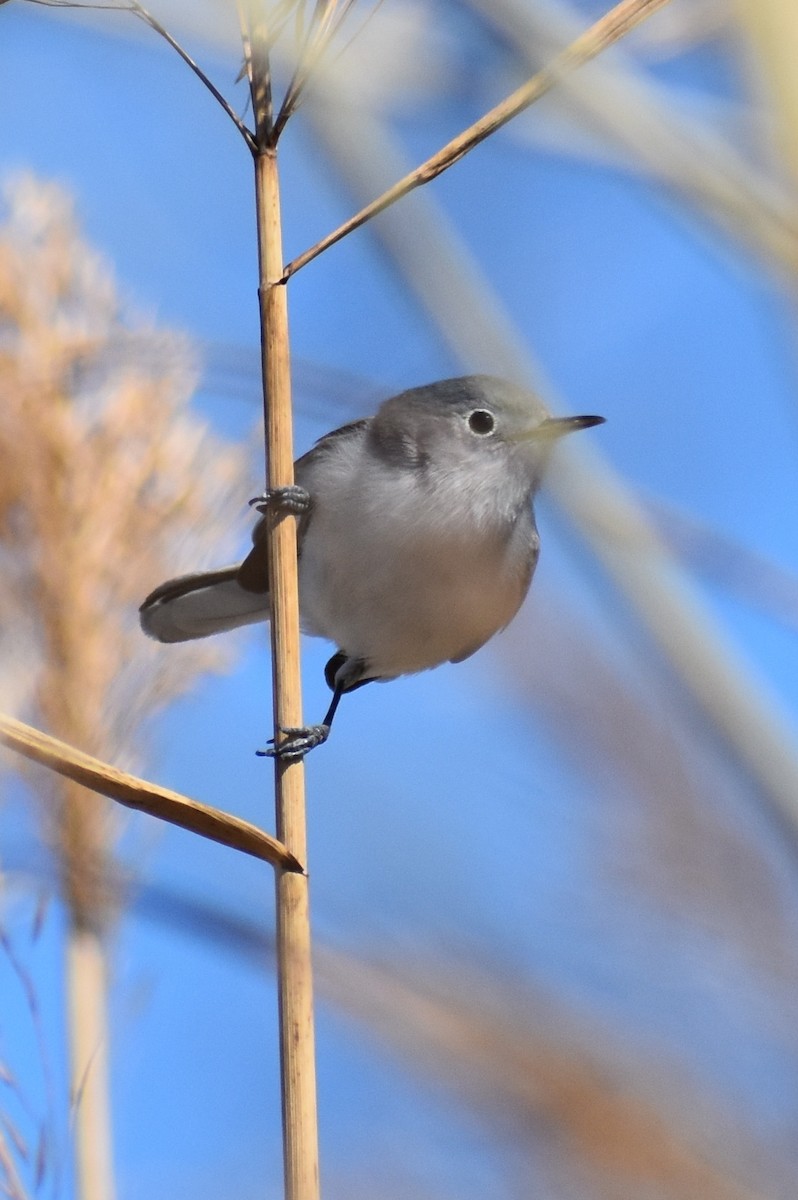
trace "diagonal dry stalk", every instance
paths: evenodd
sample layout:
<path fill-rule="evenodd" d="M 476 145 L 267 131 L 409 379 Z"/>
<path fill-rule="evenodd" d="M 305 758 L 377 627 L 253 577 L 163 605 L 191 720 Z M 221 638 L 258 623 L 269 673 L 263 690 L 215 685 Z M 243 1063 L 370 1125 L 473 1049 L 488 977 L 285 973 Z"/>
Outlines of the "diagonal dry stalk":
<path fill-rule="evenodd" d="M 633 30 L 637 26 L 670 0 L 622 0 L 553 59 L 551 63 L 534 75 L 506 98 L 424 162 L 395 183 L 380 196 L 318 242 L 286 265 L 283 275 L 285 281 L 330 247 L 415 189 L 433 180 L 549 91 L 563 75 L 585 64 Z"/>

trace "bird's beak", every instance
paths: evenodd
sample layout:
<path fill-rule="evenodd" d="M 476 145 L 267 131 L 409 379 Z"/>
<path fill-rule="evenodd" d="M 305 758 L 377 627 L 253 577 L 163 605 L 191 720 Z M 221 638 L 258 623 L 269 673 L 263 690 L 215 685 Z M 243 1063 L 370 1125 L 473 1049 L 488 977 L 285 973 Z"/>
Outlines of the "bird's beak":
<path fill-rule="evenodd" d="M 558 418 L 554 417 L 546 418 L 533 428 L 518 435 L 514 440 L 523 441 L 532 440 L 553 441 L 573 432 L 595 426 L 605 422 L 605 418 L 594 415 L 584 415 Z"/>

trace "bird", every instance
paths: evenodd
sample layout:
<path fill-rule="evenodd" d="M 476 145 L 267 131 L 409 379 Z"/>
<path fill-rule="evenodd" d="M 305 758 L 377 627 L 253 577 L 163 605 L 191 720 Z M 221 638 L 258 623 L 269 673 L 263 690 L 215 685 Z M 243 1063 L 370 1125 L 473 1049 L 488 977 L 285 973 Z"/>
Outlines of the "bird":
<path fill-rule="evenodd" d="M 326 434 L 295 463 L 295 484 L 267 490 L 250 502 L 262 513 L 252 532 L 252 548 L 241 564 L 172 578 L 154 589 L 139 608 L 144 633 L 162 643 L 190 641 L 269 619 L 267 533 L 272 515 L 285 511 L 297 517 L 300 614 L 303 632 L 327 639 L 337 646 L 324 671 L 333 698 L 321 724 L 281 730 L 280 743 L 263 752 L 291 762 L 326 740 L 342 696 L 372 681 L 385 681 L 467 659 L 514 618 L 529 589 L 541 546 L 532 505 L 555 445 L 562 436 L 603 423 L 600 416 L 552 417 L 534 392 L 494 375 L 465 375 L 413 387 L 385 400 L 373 416 L 353 421 Z"/>

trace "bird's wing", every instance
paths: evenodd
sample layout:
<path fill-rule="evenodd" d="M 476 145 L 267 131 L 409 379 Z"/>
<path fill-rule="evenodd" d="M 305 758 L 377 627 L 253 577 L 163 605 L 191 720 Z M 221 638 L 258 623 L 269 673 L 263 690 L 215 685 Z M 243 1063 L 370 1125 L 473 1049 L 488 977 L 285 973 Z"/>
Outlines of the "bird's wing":
<path fill-rule="evenodd" d="M 267 545 L 268 519 L 264 514 L 254 527 L 252 535 L 253 547 L 238 570 L 237 581 L 244 590 L 256 593 L 269 592 Z M 331 431 L 318 440 L 312 449 L 298 459 L 295 464 L 295 476 L 297 483 L 304 486 L 306 479 L 319 459 L 340 444 L 339 439 L 360 438 L 370 423 L 370 418 L 362 418 Z M 312 516 L 313 506 L 313 497 L 311 492 L 311 508 L 299 518 L 297 534 L 299 552 L 301 556 L 302 542 Z"/>

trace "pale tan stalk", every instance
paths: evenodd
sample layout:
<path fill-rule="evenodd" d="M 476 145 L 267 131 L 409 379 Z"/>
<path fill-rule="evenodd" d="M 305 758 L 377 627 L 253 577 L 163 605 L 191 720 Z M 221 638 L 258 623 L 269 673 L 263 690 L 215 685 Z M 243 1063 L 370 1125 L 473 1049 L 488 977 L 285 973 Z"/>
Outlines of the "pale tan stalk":
<path fill-rule="evenodd" d="M 81 1200 L 112 1200 L 115 1195 L 110 1108 L 108 1101 L 109 1045 L 107 1018 L 107 984 L 105 954 L 101 935 L 92 929 L 75 927 L 70 932 L 67 945 L 67 971 L 69 1046 L 71 1064 L 72 1098 L 78 1192 Z"/>
<path fill-rule="evenodd" d="M 308 882 L 306 875 L 276 870 L 277 960 L 281 1061 L 285 1200 L 317 1200 L 319 1187 L 312 974 Z M 271 101 L 266 18 L 251 18 L 248 32 L 250 79 L 256 126 L 255 178 L 259 261 L 259 287 L 267 472 L 271 489 L 294 483 L 291 393 L 286 289 L 281 280 L 283 259 L 280 217 L 279 180 Z M 276 743 L 283 737 L 282 729 L 302 725 L 296 518 L 279 513 L 270 525 L 269 546 L 274 734 Z M 282 762 L 278 757 L 275 761 L 276 834 L 301 862 L 306 862 L 306 828 L 303 762 Z"/>
<path fill-rule="evenodd" d="M 276 870 L 277 953 L 283 1108 L 285 1188 L 286 1200 L 311 1200 L 318 1195 L 318 1167 L 312 974 L 308 882 L 306 874 Z M 277 160 L 273 150 L 256 157 L 256 187 L 260 260 L 260 297 L 269 487 L 293 483 L 293 460 L 285 287 L 276 283 L 282 267 Z M 270 571 L 274 738 L 281 739 L 281 729 L 302 725 L 296 535 L 294 518 L 281 518 L 272 525 L 269 557 Z M 307 860 L 303 762 L 284 763 L 275 759 L 276 835 L 302 864 Z"/>

